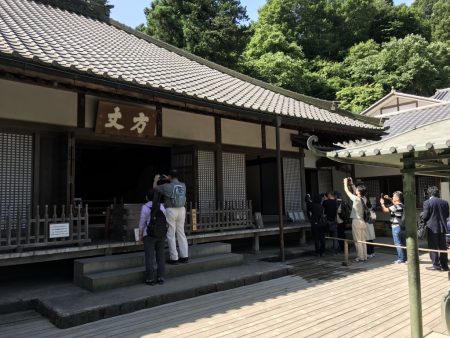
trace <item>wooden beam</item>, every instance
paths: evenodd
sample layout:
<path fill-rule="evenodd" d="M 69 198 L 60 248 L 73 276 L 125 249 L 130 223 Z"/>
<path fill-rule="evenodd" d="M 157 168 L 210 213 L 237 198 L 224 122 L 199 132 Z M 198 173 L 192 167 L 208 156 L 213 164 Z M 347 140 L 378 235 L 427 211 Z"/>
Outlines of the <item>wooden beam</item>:
<path fill-rule="evenodd" d="M 432 155 L 419 155 L 418 157 L 412 158 L 406 158 L 408 159 L 403 158 L 400 160 L 401 162 L 408 161 L 413 161 L 417 163 L 440 160 L 446 159 L 450 159 L 450 153 L 446 153 L 448 154 Z"/>
<path fill-rule="evenodd" d="M 446 171 L 450 171 L 450 166 L 446 165 L 434 165 L 434 166 L 409 169 L 410 170 L 412 170 L 417 173 L 422 172 L 431 172 Z M 406 170 L 402 170 L 401 172 L 405 171 Z M 408 169 L 406 169 L 407 172 Z"/>

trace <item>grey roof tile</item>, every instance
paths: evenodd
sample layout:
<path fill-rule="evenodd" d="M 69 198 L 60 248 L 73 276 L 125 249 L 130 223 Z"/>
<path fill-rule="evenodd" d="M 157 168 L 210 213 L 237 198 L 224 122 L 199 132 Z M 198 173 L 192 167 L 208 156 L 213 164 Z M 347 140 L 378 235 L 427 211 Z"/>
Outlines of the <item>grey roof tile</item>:
<path fill-rule="evenodd" d="M 431 98 L 444 101 L 450 101 L 450 88 L 446 88 L 444 89 L 438 89 L 434 95 Z"/>
<path fill-rule="evenodd" d="M 45 62 L 54 67 L 68 68 L 72 71 L 83 72 L 153 88 L 161 89 L 210 101 L 265 112 L 367 129 L 375 129 L 379 127 L 364 120 L 352 117 L 329 110 L 330 102 L 312 98 L 280 89 L 226 69 L 153 39 L 128 30 L 113 22 L 107 23 L 29 0 L 0 0 L 0 53 L 31 59 L 35 62 Z"/>

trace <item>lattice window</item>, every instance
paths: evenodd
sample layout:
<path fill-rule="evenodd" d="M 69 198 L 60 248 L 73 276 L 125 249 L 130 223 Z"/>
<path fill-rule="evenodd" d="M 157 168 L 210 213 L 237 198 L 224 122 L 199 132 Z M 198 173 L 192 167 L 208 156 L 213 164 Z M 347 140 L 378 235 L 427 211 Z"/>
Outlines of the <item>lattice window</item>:
<path fill-rule="evenodd" d="M 323 170 L 318 170 L 318 179 L 319 193 L 325 193 L 333 190 L 332 173 L 332 171 L 327 169 L 321 169 Z"/>
<path fill-rule="evenodd" d="M 366 196 L 370 198 L 373 197 L 375 197 L 377 201 L 379 200 L 381 193 L 380 180 L 378 179 L 364 179 L 363 182 L 367 189 L 367 191 Z"/>
<path fill-rule="evenodd" d="M 418 208 L 422 208 L 426 195 L 425 194 L 427 189 L 431 186 L 435 186 L 439 188 L 440 190 L 440 182 L 439 178 L 434 177 L 422 176 L 416 176 L 416 200 L 417 206 Z"/>
<path fill-rule="evenodd" d="M 245 164 L 245 155 L 236 153 L 222 153 L 223 173 L 223 180 L 224 200 L 225 202 L 232 201 L 246 201 L 246 179 L 245 175 L 246 171 Z"/>
<path fill-rule="evenodd" d="M 33 138 L 32 135 L 27 135 L 4 133 L 0 133 L 0 224 L 5 223 L 9 214 L 14 219 L 21 217 L 26 217 L 27 213 L 31 211 L 32 193 Z"/>
<path fill-rule="evenodd" d="M 215 209 L 216 194 L 215 175 L 215 157 L 214 152 L 210 151 L 198 151 L 197 155 L 198 159 L 198 203 L 199 209 L 204 210 Z"/>
<path fill-rule="evenodd" d="M 284 189 L 285 209 L 287 212 L 292 211 L 298 211 L 302 210 L 301 205 L 302 201 L 300 163 L 300 159 L 288 158 L 283 158 L 283 167 Z"/>

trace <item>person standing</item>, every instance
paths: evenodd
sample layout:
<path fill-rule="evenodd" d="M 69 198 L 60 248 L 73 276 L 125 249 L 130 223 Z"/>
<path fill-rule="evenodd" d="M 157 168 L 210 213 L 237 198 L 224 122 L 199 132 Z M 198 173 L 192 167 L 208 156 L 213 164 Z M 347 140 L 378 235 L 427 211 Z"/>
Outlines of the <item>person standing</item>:
<path fill-rule="evenodd" d="M 430 252 L 430 257 L 432 262 L 432 266 L 426 268 L 429 270 L 442 270 L 447 271 L 449 270 L 446 240 L 447 226 L 447 220 L 449 216 L 449 203 L 439 197 L 439 189 L 435 186 L 430 186 L 428 190 L 429 199 L 424 202 L 423 207 L 423 212 L 422 216 L 427 227 L 428 249 L 443 250 L 446 252 L 440 253 Z"/>
<path fill-rule="evenodd" d="M 354 262 L 367 262 L 367 245 L 364 243 L 360 243 L 361 241 L 365 241 L 366 223 L 364 219 L 364 207 L 363 203 L 367 203 L 366 194 L 366 187 L 363 185 L 359 185 L 355 187 L 351 178 L 344 178 L 344 189 L 346 193 L 352 202 L 352 210 L 350 216 L 352 220 L 352 229 L 353 239 L 355 243 L 357 253 L 357 257 Z M 349 186 L 352 190 L 354 193 L 350 191 Z"/>
<path fill-rule="evenodd" d="M 394 245 L 399 246 L 404 246 L 405 244 L 403 240 L 402 231 L 404 215 L 403 194 L 401 191 L 395 191 L 392 196 L 392 198 L 387 195 L 380 198 L 380 203 L 382 211 L 386 213 L 390 213 L 391 218 L 390 219 L 392 232 L 392 236 Z M 393 263 L 398 264 L 405 263 L 407 259 L 406 254 L 406 250 L 396 247 L 398 259 Z M 385 204 L 385 199 L 393 203 L 388 207 Z"/>
<path fill-rule="evenodd" d="M 323 220 L 324 210 L 322 204 L 322 198 L 320 195 L 316 195 L 312 201 L 311 210 L 311 219 L 310 217 L 311 225 L 311 229 L 314 240 L 315 246 L 315 252 L 317 256 L 322 256 L 325 251 L 325 224 L 321 221 Z"/>
<path fill-rule="evenodd" d="M 169 180 L 170 182 L 158 186 L 157 182 L 161 179 L 161 175 L 156 175 L 154 181 L 153 188 L 162 195 L 164 199 L 164 206 L 166 210 L 166 215 L 168 227 L 167 236 L 170 257 L 168 261 L 169 264 L 188 263 L 188 245 L 184 229 L 185 224 L 186 210 L 185 206 L 186 202 L 186 185 L 178 180 L 178 174 L 177 170 L 171 170 L 170 175 L 162 177 Z M 177 250 L 176 241 L 178 241 L 179 254 Z"/>
<path fill-rule="evenodd" d="M 336 197 L 337 205 L 338 205 L 336 221 L 337 221 L 337 228 L 338 238 L 342 239 L 346 239 L 345 230 L 346 230 L 346 226 L 350 217 L 351 211 L 351 209 L 349 205 L 344 201 L 343 202 L 342 196 L 340 192 L 335 191 L 334 193 Z M 338 241 L 339 247 L 341 252 L 345 251 L 344 250 L 344 241 Z"/>
<path fill-rule="evenodd" d="M 337 225 L 337 214 L 338 206 L 336 198 L 334 192 L 326 192 L 326 200 L 324 200 L 322 204 L 323 206 L 325 216 L 326 215 L 327 219 L 329 232 L 331 237 L 337 238 L 338 234 Z M 332 240 L 333 246 L 333 254 L 337 254 L 339 250 L 338 240 Z"/>
<path fill-rule="evenodd" d="M 142 206 L 141 210 L 139 226 L 139 239 L 144 243 L 145 265 L 146 270 L 145 275 L 145 283 L 149 285 L 154 285 L 156 281 L 159 284 L 164 284 L 165 272 L 165 260 L 164 256 L 165 242 L 165 238 L 155 238 L 150 236 L 147 232 L 148 224 L 149 224 L 152 211 L 153 200 L 157 200 L 158 198 L 154 198 L 154 191 L 150 190 L 146 195 L 147 202 Z M 154 262 L 156 257 L 157 266 L 156 277 L 155 277 Z M 165 210 L 163 205 L 160 204 L 160 209 L 165 215 Z"/>

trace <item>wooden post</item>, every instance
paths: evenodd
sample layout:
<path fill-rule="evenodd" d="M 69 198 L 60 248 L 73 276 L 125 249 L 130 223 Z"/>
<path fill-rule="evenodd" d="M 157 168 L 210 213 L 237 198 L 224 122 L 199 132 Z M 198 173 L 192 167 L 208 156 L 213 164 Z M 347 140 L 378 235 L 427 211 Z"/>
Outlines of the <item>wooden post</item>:
<path fill-rule="evenodd" d="M 283 212 L 282 179 L 281 153 L 280 144 L 280 128 L 282 121 L 280 116 L 277 116 L 275 120 L 276 130 L 276 147 L 277 169 L 277 188 L 278 202 L 279 220 L 280 242 L 280 259 L 283 263 L 285 261 L 284 238 Z"/>
<path fill-rule="evenodd" d="M 45 205 L 44 218 L 44 238 L 43 242 L 46 243 L 47 243 L 49 238 L 48 237 L 49 223 L 48 206 L 49 205 Z"/>
<path fill-rule="evenodd" d="M 403 190 L 405 202 L 406 239 L 408 267 L 409 297 L 410 309 L 411 337 L 415 338 L 419 338 L 423 337 L 422 309 L 421 298 L 421 292 L 418 249 L 418 245 L 416 219 L 416 208 L 415 177 L 414 172 L 415 164 L 410 154 L 404 154 L 403 186 Z"/>
<path fill-rule="evenodd" d="M 36 213 L 35 218 L 36 222 L 35 225 L 35 243 L 39 243 L 40 239 L 39 237 L 40 229 L 40 207 L 38 204 L 36 207 Z"/>
<path fill-rule="evenodd" d="M 88 204 L 86 204 L 85 207 L 84 221 L 85 225 L 85 239 L 88 239 L 89 237 L 89 219 L 88 208 Z"/>
<path fill-rule="evenodd" d="M 7 246 L 10 246 L 11 244 L 11 240 L 12 222 L 12 210 L 10 207 L 7 217 Z"/>
<path fill-rule="evenodd" d="M 345 266 L 349 266 L 349 258 L 348 241 L 346 240 L 344 240 L 344 257 L 345 259 L 344 264 Z"/>
<path fill-rule="evenodd" d="M 27 207 L 26 215 L 27 213 L 26 222 L 26 244 L 30 244 L 31 228 L 31 219 L 30 210 L 30 206 Z"/>

